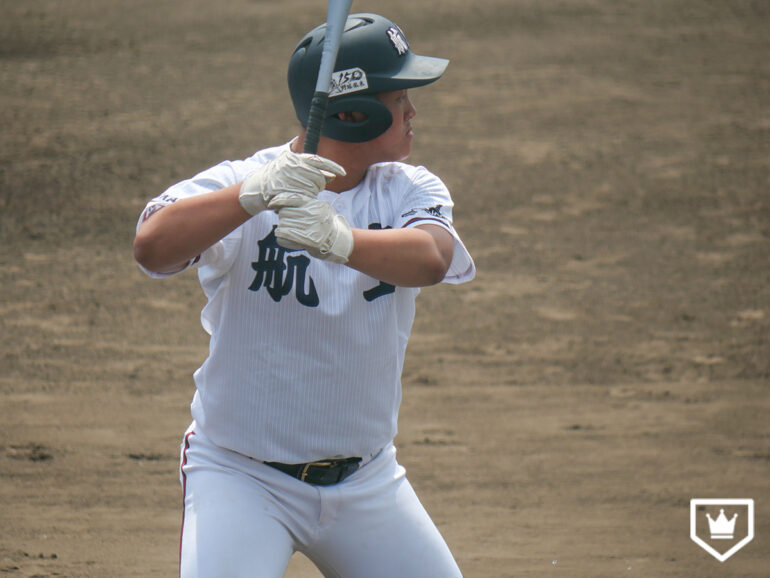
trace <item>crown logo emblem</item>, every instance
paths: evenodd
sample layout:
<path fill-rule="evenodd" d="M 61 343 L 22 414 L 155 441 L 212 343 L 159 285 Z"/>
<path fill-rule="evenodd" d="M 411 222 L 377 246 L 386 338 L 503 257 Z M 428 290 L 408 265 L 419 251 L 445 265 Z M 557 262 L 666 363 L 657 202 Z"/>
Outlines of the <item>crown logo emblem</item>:
<path fill-rule="evenodd" d="M 711 539 L 728 539 L 732 540 L 734 536 L 734 530 L 736 521 L 738 514 L 734 513 L 732 518 L 728 520 L 724 513 L 724 509 L 721 507 L 719 516 L 714 520 L 707 512 L 706 516 L 708 519 Z"/>
<path fill-rule="evenodd" d="M 690 537 L 697 544 L 720 562 L 724 562 L 754 539 L 754 499 L 690 499 Z M 704 509 L 714 513 L 719 507 L 719 514 L 715 517 L 710 513 L 704 513 Z M 725 510 L 731 514 L 731 518 L 726 514 Z"/>

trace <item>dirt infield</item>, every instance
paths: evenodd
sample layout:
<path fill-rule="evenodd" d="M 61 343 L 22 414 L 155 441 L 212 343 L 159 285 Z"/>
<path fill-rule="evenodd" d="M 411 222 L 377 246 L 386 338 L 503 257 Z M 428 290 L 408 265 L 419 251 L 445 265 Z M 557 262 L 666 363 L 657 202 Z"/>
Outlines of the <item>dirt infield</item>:
<path fill-rule="evenodd" d="M 770 567 L 770 139 L 770 7 L 762 1 L 458 0 L 356 2 L 355 11 L 379 11 L 400 23 L 416 52 L 447 56 L 452 62 L 443 80 L 412 94 L 418 111 L 413 158 L 443 177 L 453 192 L 457 227 L 477 262 L 478 278 L 468 285 L 423 290 L 404 374 L 404 398 L 397 444 L 400 460 L 468 577 L 762 577 Z M 0 283 L 0 576 L 174 577 L 177 567 L 181 496 L 177 470 L 179 442 L 189 419 L 193 372 L 206 356 L 207 343 L 197 318 L 204 299 L 193 273 L 154 282 L 140 273 L 130 253 L 136 219 L 145 202 L 169 185 L 225 159 L 236 159 L 294 136 L 295 122 L 285 87 L 285 64 L 297 38 L 324 17 L 326 3 L 315 0 L 205 2 L 201 0 L 4 1 L 0 21 Z M 689 510 L 691 498 L 754 498 L 755 539 L 722 564 L 689 539 Z M 305 559 L 294 557 L 287 577 L 319 576 Z"/>

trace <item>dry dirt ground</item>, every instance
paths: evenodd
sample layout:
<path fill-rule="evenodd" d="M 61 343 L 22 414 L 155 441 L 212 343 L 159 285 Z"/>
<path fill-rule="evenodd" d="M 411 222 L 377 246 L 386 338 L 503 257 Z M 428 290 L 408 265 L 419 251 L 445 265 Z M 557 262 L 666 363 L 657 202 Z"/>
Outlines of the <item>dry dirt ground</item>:
<path fill-rule="evenodd" d="M 445 79 L 413 94 L 417 110 L 414 164 L 426 164 L 448 182 L 456 203 L 456 224 L 477 262 L 478 278 L 469 285 L 432 287 L 422 292 L 403 382 L 405 391 L 397 446 L 411 479 L 468 577 L 553 576 L 733 577 L 770 575 L 770 47 L 768 2 L 754 1 L 458 0 L 356 2 L 356 11 L 379 11 L 401 23 L 415 51 L 452 58 Z M 177 455 L 192 393 L 191 373 L 205 357 L 207 343 L 197 317 L 204 300 L 194 273 L 159 282 L 143 277 L 131 258 L 134 220 L 147 199 L 203 168 L 291 138 L 296 127 L 285 86 L 285 63 L 299 36 L 324 18 L 326 3 L 316 0 L 206 2 L 201 0 L 1 0 L 0 37 L 0 574 L 9 576 L 144 577 L 175 576 L 180 515 Z M 755 539 L 722 564 L 689 539 L 690 498 L 754 498 Z M 287 576 L 318 576 L 306 560 L 295 556 Z"/>

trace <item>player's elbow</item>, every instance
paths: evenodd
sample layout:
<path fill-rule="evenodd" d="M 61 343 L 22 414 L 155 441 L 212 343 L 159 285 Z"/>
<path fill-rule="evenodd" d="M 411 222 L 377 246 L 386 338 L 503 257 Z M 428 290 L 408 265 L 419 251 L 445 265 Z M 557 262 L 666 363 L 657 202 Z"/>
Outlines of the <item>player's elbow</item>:
<path fill-rule="evenodd" d="M 432 225 L 417 227 L 428 233 L 430 241 L 425 244 L 422 254 L 422 261 L 420 265 L 421 273 L 424 279 L 423 283 L 425 286 L 434 285 L 443 281 L 450 267 L 453 258 L 454 248 L 454 239 L 445 229 Z"/>
<path fill-rule="evenodd" d="M 154 272 L 157 267 L 156 259 L 154 258 L 155 253 L 151 239 L 140 231 L 137 233 L 133 242 L 133 254 L 134 258 L 140 265 L 146 269 Z"/>
<path fill-rule="evenodd" d="M 449 265 L 440 255 L 427 261 L 423 269 L 424 280 L 426 286 L 433 285 L 440 283 L 445 277 L 449 267 Z"/>
<path fill-rule="evenodd" d="M 140 229 L 135 238 L 133 244 L 133 255 L 135 260 L 145 269 L 153 273 L 167 273 L 172 267 L 164 261 L 162 252 L 158 250 L 158 243 L 148 234 Z"/>

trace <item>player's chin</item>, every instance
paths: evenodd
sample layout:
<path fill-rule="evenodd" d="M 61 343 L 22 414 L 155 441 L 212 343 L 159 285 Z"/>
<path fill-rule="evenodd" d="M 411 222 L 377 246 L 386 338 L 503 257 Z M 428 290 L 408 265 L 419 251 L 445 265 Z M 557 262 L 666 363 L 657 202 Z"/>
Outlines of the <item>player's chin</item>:
<path fill-rule="evenodd" d="M 411 154 L 412 142 L 412 136 L 407 136 L 404 132 L 402 138 L 395 140 L 391 140 L 391 142 L 380 148 L 380 162 L 385 161 L 395 162 L 404 160 Z"/>
<path fill-rule="evenodd" d="M 407 158 L 411 154 L 412 142 L 414 137 L 414 133 L 410 130 L 406 134 L 404 139 L 399 148 L 400 156 L 399 160 L 403 160 Z"/>
<path fill-rule="evenodd" d="M 411 153 L 411 147 L 405 147 L 399 155 L 395 155 L 398 157 L 393 160 L 399 161 L 403 161 L 407 159 L 410 155 Z"/>
<path fill-rule="evenodd" d="M 388 152 L 381 156 L 379 162 L 396 162 L 403 161 L 408 158 L 411 153 L 411 146 L 400 146 L 396 147 L 391 147 Z"/>

